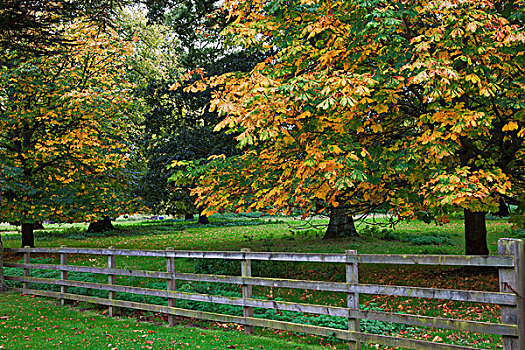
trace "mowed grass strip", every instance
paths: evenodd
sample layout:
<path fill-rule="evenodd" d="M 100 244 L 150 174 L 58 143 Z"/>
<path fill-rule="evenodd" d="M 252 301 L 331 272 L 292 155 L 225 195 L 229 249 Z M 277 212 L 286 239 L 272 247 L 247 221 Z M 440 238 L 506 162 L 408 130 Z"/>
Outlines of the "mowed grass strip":
<path fill-rule="evenodd" d="M 0 294 L 0 349 L 48 349 L 52 348 L 67 349 L 208 349 L 315 349 L 320 347 L 303 344 L 296 344 L 283 340 L 255 335 L 246 336 L 239 330 L 228 329 L 227 331 L 205 329 L 181 325 L 171 328 L 163 324 L 143 322 L 138 322 L 130 318 L 111 318 L 88 311 L 82 312 L 75 308 L 57 306 L 55 302 L 42 298 L 10 293 Z"/>

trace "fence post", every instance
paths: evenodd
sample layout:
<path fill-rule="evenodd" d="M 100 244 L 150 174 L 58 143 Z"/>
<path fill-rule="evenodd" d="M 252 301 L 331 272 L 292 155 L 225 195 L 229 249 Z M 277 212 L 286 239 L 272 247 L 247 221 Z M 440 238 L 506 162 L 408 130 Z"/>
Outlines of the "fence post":
<path fill-rule="evenodd" d="M 60 256 L 60 263 L 61 267 L 66 266 L 67 264 L 67 253 L 61 253 Z M 64 270 L 61 270 L 61 280 L 66 282 L 67 278 L 68 272 Z M 68 292 L 68 287 L 62 284 L 61 289 L 61 293 L 63 294 Z M 66 303 L 66 299 L 61 297 L 60 302 L 63 307 Z M 66 248 L 66 246 L 62 244 L 61 248 Z"/>
<path fill-rule="evenodd" d="M 175 280 L 173 277 L 175 270 L 175 259 L 173 256 L 169 256 L 169 252 L 174 252 L 174 248 L 169 246 L 166 250 L 166 263 L 168 276 L 167 283 L 167 292 L 175 291 Z M 168 294 L 167 298 L 168 302 L 168 307 L 176 307 L 176 300 Z M 175 316 L 170 314 L 168 316 L 168 323 L 171 328 L 175 325 Z"/>
<path fill-rule="evenodd" d="M 241 273 L 242 277 L 251 277 L 251 260 L 246 258 L 241 261 Z M 245 303 L 246 298 L 252 298 L 252 286 L 248 284 L 242 284 L 242 291 L 243 303 Z M 253 307 L 243 306 L 243 313 L 244 317 L 253 317 Z M 253 326 L 244 325 L 245 335 L 253 334 L 254 330 Z M 250 249 L 245 248 L 240 251 L 244 253 L 250 253 Z"/>
<path fill-rule="evenodd" d="M 110 269 L 114 269 L 115 267 L 115 256 L 113 252 L 110 252 L 110 255 L 108 255 L 108 268 Z M 108 274 L 108 284 L 110 285 L 114 285 L 116 281 L 115 275 L 111 274 Z M 109 317 L 113 317 L 115 313 L 115 308 L 114 306 L 110 306 L 108 310 Z M 114 291 L 110 291 L 108 297 L 108 299 L 112 300 L 116 299 L 116 292 Z M 114 246 L 112 246 L 108 248 L 110 251 L 114 250 Z"/>
<path fill-rule="evenodd" d="M 347 284 L 358 284 L 358 273 L 357 250 L 346 250 L 346 280 Z M 355 292 L 348 292 L 347 295 L 347 307 L 350 309 L 359 309 L 359 294 Z M 348 331 L 359 332 L 360 329 L 359 318 L 349 317 L 348 320 Z M 352 350 L 361 349 L 361 343 L 354 341 L 349 341 L 349 348 Z"/>
<path fill-rule="evenodd" d="M 31 252 L 28 251 L 24 252 L 24 264 L 30 264 L 30 253 Z M 25 278 L 29 278 L 30 276 L 30 268 L 28 267 L 24 267 L 24 276 Z M 24 289 L 26 293 L 29 288 L 29 282 L 24 282 L 23 285 L 23 289 Z M 24 249 L 30 249 L 30 247 L 29 246 L 25 246 Z"/>
<path fill-rule="evenodd" d="M 503 292 L 516 294 L 517 306 L 502 306 L 502 323 L 515 324 L 518 326 L 518 337 L 503 336 L 503 348 L 506 350 L 525 350 L 525 304 L 523 298 L 525 295 L 525 267 L 524 242 L 518 239 L 504 238 L 498 239 L 498 255 L 509 255 L 514 257 L 514 268 L 500 268 L 499 273 L 500 291 Z"/>

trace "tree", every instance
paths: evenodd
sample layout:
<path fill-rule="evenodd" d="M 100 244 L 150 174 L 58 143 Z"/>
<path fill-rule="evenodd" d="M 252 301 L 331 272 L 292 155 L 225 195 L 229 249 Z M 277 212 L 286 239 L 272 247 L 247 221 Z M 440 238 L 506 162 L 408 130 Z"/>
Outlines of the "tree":
<path fill-rule="evenodd" d="M 525 196 L 524 167 L 525 107 L 523 2 L 465 1 L 329 1 L 300 0 L 261 2 L 229 0 L 224 3 L 234 21 L 227 30 L 236 45 L 278 49 L 278 53 L 246 73 L 227 74 L 208 81 L 206 86 L 224 86 L 214 94 L 212 106 L 226 117 L 216 127 L 238 132 L 237 140 L 246 151 L 234 159 L 217 159 L 200 178 L 200 186 L 194 192 L 208 212 L 228 208 L 238 210 L 267 208 L 288 213 L 296 206 L 311 211 L 319 200 L 333 207 L 351 207 L 358 202 L 388 205 L 397 218 L 432 217 L 439 223 L 447 223 L 449 213 L 464 212 L 467 254 L 487 254 L 485 212 L 497 210 L 500 199 L 519 203 L 516 223 L 524 223 Z"/>
<path fill-rule="evenodd" d="M 0 162 L 2 169 L 11 169 L 9 181 L 4 183 L 0 221 L 22 222 L 22 245 L 34 246 L 33 223 L 44 220 L 65 221 L 88 220 L 127 210 L 135 201 L 128 201 L 131 192 L 126 189 L 130 175 L 126 168 L 130 153 L 130 146 L 125 134 L 131 122 L 127 115 L 132 103 L 130 92 L 132 84 L 126 81 L 126 57 L 131 51 L 129 43 L 122 41 L 114 31 L 101 32 L 98 27 L 86 23 L 74 22 L 65 25 L 64 34 L 75 45 L 57 50 L 57 54 L 27 57 L 17 51 L 7 50 L 3 53 L 6 62 L 0 68 Z"/>
<path fill-rule="evenodd" d="M 0 47 L 34 54 L 52 54 L 66 46 L 74 44 L 67 36 L 67 28 L 61 25 L 82 18 L 85 22 L 96 23 L 101 26 L 108 26 L 112 24 L 111 19 L 115 14 L 118 8 L 129 2 L 125 0 L 99 0 L 95 1 L 71 0 L 45 1 L 33 0 L 0 0 Z"/>
<path fill-rule="evenodd" d="M 179 81 L 183 72 L 192 71 L 190 83 L 200 78 L 199 71 L 208 76 L 213 76 L 236 70 L 250 70 L 262 57 L 247 51 L 226 50 L 220 32 L 227 24 L 225 13 L 220 12 L 216 1 L 172 0 L 174 1 L 147 1 L 148 15 L 152 21 L 160 22 L 169 27 L 176 44 L 171 48 L 177 57 L 179 68 L 170 70 L 166 76 L 150 81 L 143 95 L 152 110 L 146 115 L 143 148 L 149 165 L 138 193 L 143 196 L 148 206 L 156 212 L 171 214 L 192 214 L 201 212 L 199 207 L 194 205 L 194 198 L 190 196 L 190 189 L 195 185 L 191 181 L 182 186 L 175 186 L 168 181 L 177 168 L 170 167 L 174 161 L 194 160 L 220 154 L 232 155 L 238 153 L 233 135 L 214 132 L 213 129 L 219 120 L 218 114 L 209 110 L 211 90 L 201 91 L 185 91 L 181 89 L 170 89 L 174 81 Z M 199 223 L 207 223 L 207 216 L 199 215 Z"/>
<path fill-rule="evenodd" d="M 7 291 L 8 288 L 5 282 L 4 274 L 3 269 L 3 258 L 4 254 L 2 238 L 0 234 L 0 293 Z M 0 208 L 1 210 L 1 206 L 2 200 L 1 202 L 2 194 L 2 177 L 0 173 Z"/>

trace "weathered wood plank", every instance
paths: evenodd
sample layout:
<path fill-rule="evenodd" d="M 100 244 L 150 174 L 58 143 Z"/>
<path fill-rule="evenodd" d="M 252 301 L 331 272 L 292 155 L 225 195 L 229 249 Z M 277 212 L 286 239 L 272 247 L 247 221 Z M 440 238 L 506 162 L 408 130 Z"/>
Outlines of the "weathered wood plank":
<path fill-rule="evenodd" d="M 167 256 L 166 259 L 166 271 L 168 275 L 172 275 L 175 271 L 175 258 Z M 176 281 L 171 278 L 167 280 L 167 292 L 175 291 L 176 285 Z M 168 293 L 168 307 L 176 307 L 176 300 L 170 296 L 170 293 Z M 169 314 L 168 319 L 168 325 L 171 327 L 175 326 L 175 317 Z M 174 251 L 174 247 L 169 247 L 165 250 L 168 252 Z"/>
<path fill-rule="evenodd" d="M 452 266 L 479 266 L 502 267 L 510 267 L 514 266 L 514 261 L 512 257 L 500 256 L 477 256 L 455 255 L 405 255 L 383 254 L 358 254 L 359 263 L 372 264 L 388 264 L 411 265 L 429 265 Z"/>
<path fill-rule="evenodd" d="M 506 238 L 498 239 L 498 254 L 513 256 L 516 263 L 514 268 L 500 268 L 499 273 L 500 291 L 512 292 L 522 296 L 525 294 L 525 280 L 524 276 L 525 270 L 525 246 L 522 240 Z M 525 303 L 522 298 L 517 298 L 517 306 L 502 306 L 502 318 L 503 322 L 508 323 L 517 324 L 518 328 L 518 337 L 514 336 L 502 336 L 503 346 L 505 350 L 525 350 L 525 319 Z"/>
<path fill-rule="evenodd" d="M 61 253 L 60 256 L 60 265 L 64 266 L 67 265 L 67 254 L 63 253 Z M 67 280 L 67 278 L 68 272 L 64 270 L 61 270 L 61 279 L 63 280 Z M 67 286 L 63 285 L 61 287 L 61 292 L 64 293 L 68 293 L 68 289 Z M 62 306 L 65 306 L 66 301 L 65 299 L 61 299 L 60 302 Z M 65 248 L 65 246 L 60 247 L 63 248 Z"/>
<path fill-rule="evenodd" d="M 30 253 L 26 251 L 23 258 L 24 265 L 29 265 L 30 263 Z M 28 267 L 26 266 L 23 271 L 23 276 L 27 278 L 30 277 L 30 268 L 26 268 Z M 27 289 L 29 289 L 30 286 L 29 283 L 24 283 L 23 287 Z M 25 247 L 26 250 L 30 248 L 29 247 Z M 4 266 L 8 266 L 8 265 L 4 263 Z"/>
<path fill-rule="evenodd" d="M 241 260 L 241 273 L 242 277 L 251 277 L 251 260 L 247 259 L 243 259 L 245 260 Z M 241 288 L 242 288 L 242 297 L 243 301 L 247 299 L 252 299 L 252 286 L 250 285 L 243 284 Z M 244 306 L 243 307 L 243 317 L 253 317 L 253 308 L 248 306 L 243 302 Z M 245 326 L 244 329 L 246 335 L 253 334 L 254 330 L 252 326 Z M 245 248 L 241 250 L 247 257 L 251 249 Z"/>
<path fill-rule="evenodd" d="M 415 298 L 424 298 L 474 302 L 506 305 L 516 305 L 516 295 L 509 293 L 474 291 L 464 290 L 444 289 L 430 288 L 399 286 L 364 284 L 357 285 L 348 285 L 350 291 L 356 289 L 359 293 L 368 294 L 391 295 Z"/>
<path fill-rule="evenodd" d="M 109 275 L 109 274 L 121 276 L 138 277 L 168 279 L 170 276 L 167 272 L 138 270 L 116 269 L 83 266 L 71 265 L 64 266 L 47 264 L 30 264 L 12 263 L 8 263 L 9 265 L 4 264 L 4 266 L 19 268 L 22 268 L 27 265 L 31 268 L 36 269 L 56 270 L 82 272 L 89 273 L 104 274 Z"/>
<path fill-rule="evenodd" d="M 358 264 L 355 258 L 357 255 L 357 251 L 353 250 L 347 250 L 346 253 L 347 260 L 346 269 L 346 282 L 349 284 L 358 284 Z M 350 309 L 359 310 L 359 293 L 347 293 L 347 308 Z M 360 322 L 358 318 L 349 316 L 348 317 L 348 331 L 359 332 L 360 328 Z M 349 350 L 356 350 L 361 349 L 361 344 L 358 342 L 349 342 Z"/>
<path fill-rule="evenodd" d="M 207 259 L 226 259 L 241 260 L 245 258 L 252 260 L 273 261 L 310 262 L 347 263 L 346 254 L 308 253 L 266 252 L 253 252 L 245 256 L 241 252 L 227 251 L 178 251 L 168 252 L 164 250 L 144 250 L 114 249 L 114 255 L 153 257 L 163 257 Z M 430 265 L 451 266 L 477 266 L 514 267 L 514 259 L 510 256 L 475 256 L 453 255 L 426 255 L 360 254 L 356 256 L 357 263 L 374 264 Z M 111 253 L 108 249 L 92 248 L 5 248 L 5 252 L 22 253 L 29 251 L 33 253 L 63 253 L 74 254 L 107 255 Z"/>
<path fill-rule="evenodd" d="M 491 334 L 517 336 L 517 326 L 512 324 L 501 324 L 432 317 L 384 312 L 360 310 L 339 307 L 256 299 L 243 299 L 239 297 L 231 297 L 183 292 L 178 292 L 117 285 L 112 285 L 70 280 L 64 281 L 42 278 L 27 278 L 15 276 L 7 276 L 6 280 L 44 284 L 61 285 L 136 294 L 161 297 L 165 297 L 188 300 L 231 305 L 236 306 L 246 306 L 271 309 L 282 311 L 293 311 L 302 313 L 321 314 L 347 318 L 351 317 L 412 325 Z"/>
<path fill-rule="evenodd" d="M 16 289 L 19 291 L 25 293 L 53 297 L 70 299 L 103 305 L 114 306 L 157 312 L 186 317 L 190 317 L 228 323 L 237 323 L 246 325 L 263 327 L 311 334 L 323 336 L 333 336 L 348 341 L 356 341 L 381 345 L 402 347 L 410 349 L 421 350 L 448 350 L 452 349 L 461 350 L 473 350 L 477 348 L 437 343 L 411 339 L 369 334 L 365 333 L 307 325 L 271 320 L 218 314 L 200 311 L 182 309 L 170 307 L 118 300 L 111 300 L 87 296 L 78 295 L 47 291 L 24 289 Z"/>
<path fill-rule="evenodd" d="M 251 285 L 282 288 L 303 289 L 349 293 L 404 296 L 404 297 L 438 299 L 507 305 L 516 305 L 516 295 L 512 293 L 491 292 L 445 289 L 365 284 L 350 284 L 338 282 L 296 280 L 250 277 L 195 274 L 187 273 L 175 273 L 170 275 L 166 272 L 135 270 L 111 269 L 69 265 L 67 266 L 38 264 L 5 263 L 4 266 L 9 267 L 62 270 L 128 276 L 166 279 L 171 278 L 180 280 L 245 285 Z"/>
<path fill-rule="evenodd" d="M 114 254 L 110 254 L 109 256 L 108 254 L 108 261 L 107 266 L 108 270 L 114 271 L 116 262 L 115 256 Z M 115 285 L 116 281 L 116 275 L 112 274 L 108 274 L 108 284 L 111 285 Z M 111 317 L 115 316 L 115 308 L 111 305 L 108 310 L 108 315 Z M 116 292 L 112 291 L 110 291 L 108 295 L 108 299 L 112 300 L 116 299 Z M 109 247 L 108 250 L 113 252 L 114 248 L 115 247 Z"/>

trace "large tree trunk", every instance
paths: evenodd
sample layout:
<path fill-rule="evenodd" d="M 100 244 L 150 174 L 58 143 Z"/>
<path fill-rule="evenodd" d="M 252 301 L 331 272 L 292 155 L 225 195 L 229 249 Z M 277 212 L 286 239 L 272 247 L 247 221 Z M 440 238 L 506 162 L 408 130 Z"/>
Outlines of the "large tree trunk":
<path fill-rule="evenodd" d="M 189 213 L 186 213 L 185 216 L 185 221 L 192 221 L 194 219 L 194 215 Z"/>
<path fill-rule="evenodd" d="M 358 236 L 352 216 L 347 214 L 346 209 L 342 208 L 332 208 L 330 211 L 330 221 L 323 239 L 342 237 Z"/>
<path fill-rule="evenodd" d="M 8 288 L 5 282 L 3 271 L 3 245 L 1 235 L 0 236 L 0 293 L 3 292 L 7 291 Z"/>
<path fill-rule="evenodd" d="M 21 224 L 22 238 L 22 247 L 26 247 L 27 246 L 31 247 L 35 247 L 34 240 L 34 228 L 33 223 L 23 223 Z"/>
<path fill-rule="evenodd" d="M 465 247 L 467 255 L 488 255 L 489 253 L 487 242 L 487 234 L 485 218 L 486 212 L 473 212 L 467 209 L 464 209 L 465 223 Z"/>
<path fill-rule="evenodd" d="M 108 231 L 115 230 L 114 226 L 112 225 L 111 220 L 109 216 L 104 216 L 103 219 L 95 221 L 90 223 L 86 232 L 89 233 L 96 233 Z"/>
<path fill-rule="evenodd" d="M 202 214 L 203 213 L 199 213 L 198 223 L 201 224 L 208 224 L 210 223 L 208 218 L 207 216 Z"/>

